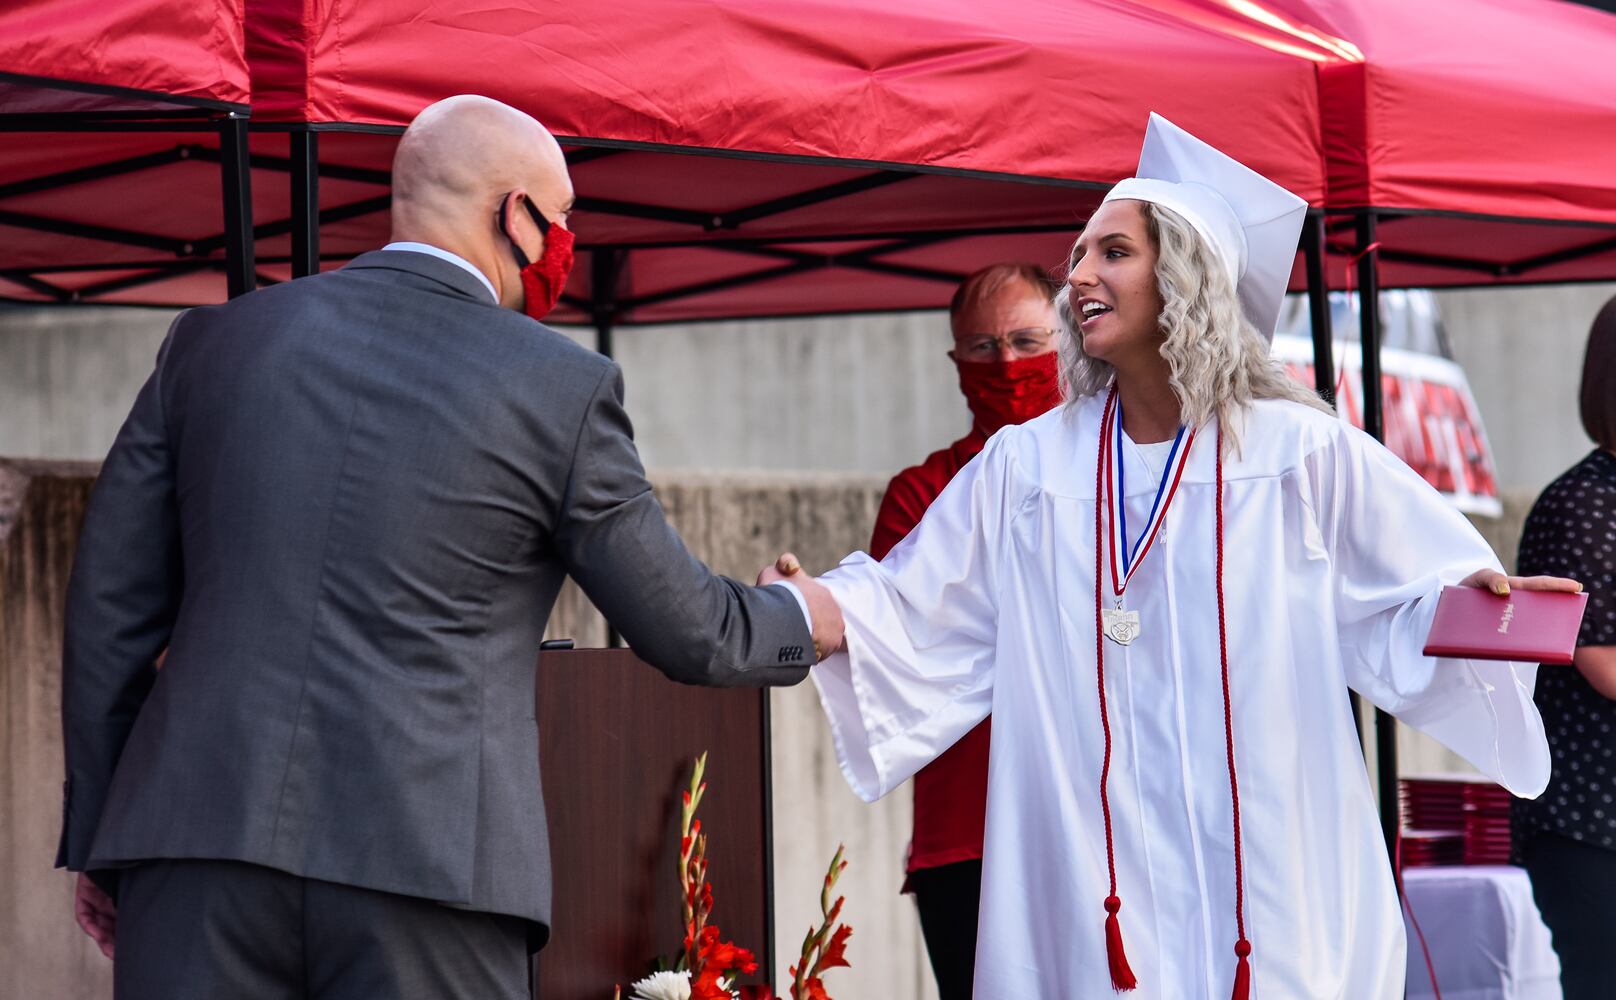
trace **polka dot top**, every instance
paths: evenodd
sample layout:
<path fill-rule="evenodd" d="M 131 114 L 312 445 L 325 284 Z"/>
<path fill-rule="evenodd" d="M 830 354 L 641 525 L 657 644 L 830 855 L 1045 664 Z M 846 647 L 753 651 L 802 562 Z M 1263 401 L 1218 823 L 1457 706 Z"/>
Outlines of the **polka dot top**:
<path fill-rule="evenodd" d="M 1553 768 L 1547 789 L 1537 800 L 1513 800 L 1514 839 L 1517 850 L 1536 832 L 1549 832 L 1616 851 L 1616 702 L 1598 693 L 1573 666 L 1548 666 L 1538 671 L 1535 698 L 1547 732 Z M 1518 574 L 1566 576 L 1581 581 L 1589 597 L 1578 640 L 1578 646 L 1616 646 L 1616 454 L 1597 449 L 1553 483 L 1539 497 L 1526 520 L 1519 551 Z"/>

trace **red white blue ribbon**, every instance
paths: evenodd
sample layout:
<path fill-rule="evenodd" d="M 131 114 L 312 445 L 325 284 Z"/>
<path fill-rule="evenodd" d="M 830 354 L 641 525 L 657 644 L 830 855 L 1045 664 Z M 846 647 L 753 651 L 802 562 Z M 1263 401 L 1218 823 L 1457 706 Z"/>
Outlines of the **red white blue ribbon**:
<path fill-rule="evenodd" d="M 1124 500 L 1126 495 L 1123 471 L 1123 443 L 1121 403 L 1114 385 L 1107 399 L 1102 422 L 1102 459 L 1106 494 L 1105 501 L 1109 525 L 1109 562 L 1114 595 L 1120 597 L 1157 538 L 1180 483 L 1195 435 L 1194 429 L 1179 428 L 1160 480 L 1147 522 L 1133 544 L 1129 547 Z"/>

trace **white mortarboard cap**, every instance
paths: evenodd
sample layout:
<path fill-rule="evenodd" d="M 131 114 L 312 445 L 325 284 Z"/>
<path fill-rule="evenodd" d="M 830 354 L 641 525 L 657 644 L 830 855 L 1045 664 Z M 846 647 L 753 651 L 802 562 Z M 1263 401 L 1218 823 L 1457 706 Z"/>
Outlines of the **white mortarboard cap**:
<path fill-rule="evenodd" d="M 1161 205 L 1186 218 L 1222 262 L 1236 288 L 1244 312 L 1264 338 L 1273 338 L 1282 300 L 1291 276 L 1307 202 L 1153 112 L 1150 116 L 1136 177 L 1121 181 L 1104 197 L 1106 202 L 1122 199 L 1145 201 Z"/>

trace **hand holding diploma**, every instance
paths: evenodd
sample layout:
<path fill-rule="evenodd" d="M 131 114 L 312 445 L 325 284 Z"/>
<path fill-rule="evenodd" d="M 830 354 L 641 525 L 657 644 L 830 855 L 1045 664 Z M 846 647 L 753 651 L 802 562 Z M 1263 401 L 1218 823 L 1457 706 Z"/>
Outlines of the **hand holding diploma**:
<path fill-rule="evenodd" d="M 1473 573 L 1462 581 L 1460 585 L 1487 589 L 1500 596 L 1506 596 L 1514 589 L 1578 593 L 1582 591 L 1582 584 L 1572 579 L 1550 576 L 1508 576 L 1496 570 L 1482 569 Z"/>
<path fill-rule="evenodd" d="M 1460 586 L 1443 588 L 1423 652 L 1427 655 L 1474 659 L 1535 662 L 1543 664 L 1572 664 L 1578 633 L 1587 600 L 1578 581 L 1554 576 L 1511 577 L 1490 568 L 1470 574 Z"/>

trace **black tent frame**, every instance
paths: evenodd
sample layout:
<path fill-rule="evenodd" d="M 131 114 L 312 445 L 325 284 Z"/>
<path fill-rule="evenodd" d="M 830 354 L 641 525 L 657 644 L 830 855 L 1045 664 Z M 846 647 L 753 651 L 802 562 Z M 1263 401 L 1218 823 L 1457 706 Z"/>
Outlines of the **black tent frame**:
<path fill-rule="evenodd" d="M 145 248 L 171 256 L 116 265 L 95 263 L 0 269 L 0 275 L 61 302 L 75 302 L 160 281 L 202 269 L 225 269 L 230 275 L 232 296 L 272 279 L 254 270 L 254 241 L 291 234 L 292 254 L 258 259 L 258 264 L 290 264 L 293 277 L 314 273 L 323 260 L 318 250 L 319 226 L 388 210 L 391 198 L 386 193 L 321 210 L 317 191 L 321 177 L 390 186 L 389 171 L 320 162 L 318 138 L 321 131 L 399 134 L 403 129 L 389 126 L 262 124 L 256 130 L 289 132 L 291 156 L 247 155 L 246 108 L 186 98 L 140 95 L 182 105 L 155 117 L 152 111 L 0 115 L 0 131 L 113 131 L 216 132 L 220 148 L 182 142 L 158 152 L 0 185 L 0 198 L 124 175 L 181 160 L 217 161 L 225 182 L 224 232 L 191 240 L 0 211 L 0 224 Z M 920 232 L 856 231 L 811 237 L 749 237 L 740 232 L 751 222 L 930 174 L 1103 191 L 1105 184 L 883 162 L 712 150 L 586 138 L 570 138 L 568 160 L 573 166 L 629 151 L 676 153 L 867 170 L 863 175 L 722 213 L 641 202 L 580 197 L 579 211 L 689 225 L 692 238 L 579 246 L 593 253 L 590 287 L 611 292 L 586 302 L 570 295 L 563 301 L 587 315 L 603 345 L 609 345 L 614 327 L 639 322 L 632 317 L 637 308 L 757 284 L 829 266 L 955 285 L 964 274 L 889 260 L 893 254 L 964 237 L 1070 231 L 1071 224 L 990 226 Z M 756 271 L 625 299 L 617 293 L 634 251 L 699 246 L 745 254 L 760 260 Z M 1362 219 L 1370 219 L 1372 228 L 1423 213 L 1371 208 L 1311 212 L 1303 243 L 1311 298 L 1324 286 L 1323 251 L 1363 259 Z M 1417 264 L 1477 275 L 1478 280 L 1518 277 L 1543 268 L 1616 250 L 1616 236 L 1601 228 L 1599 239 L 1563 250 L 1505 262 L 1377 249 L 1368 259 Z M 290 179 L 291 215 L 252 227 L 252 240 L 242 240 L 250 207 L 250 168 L 286 173 Z M 141 273 L 73 291 L 51 284 L 50 274 L 134 270 Z M 816 253 L 803 246 L 864 240 L 877 244 L 853 253 Z M 49 81 L 51 87 L 123 95 L 130 92 Z M 0 83 L 36 79 L 0 74 Z M 1325 316 L 1314 303 L 1315 330 Z"/>
<path fill-rule="evenodd" d="M 219 149 L 205 151 L 220 164 L 222 232 L 195 241 L 1 210 L 0 225 L 143 248 L 167 256 L 148 263 L 70 265 L 45 268 L 15 267 L 0 269 L 0 277 L 29 288 L 57 303 L 71 303 L 203 269 L 224 270 L 231 298 L 254 289 L 256 282 L 251 214 L 251 175 L 248 160 L 248 125 L 250 110 L 247 105 L 159 92 L 0 72 L 0 86 L 36 91 L 65 105 L 63 110 L 51 112 L 0 113 L 0 132 L 212 133 L 218 137 Z M 200 146 L 177 145 L 168 151 L 49 174 L 0 185 L 0 198 L 63 188 L 83 182 L 119 176 L 193 157 Z M 144 272 L 76 289 L 65 288 L 49 280 L 49 274 L 132 270 Z M 96 108 L 75 111 L 71 106 L 90 97 Z"/>
<path fill-rule="evenodd" d="M 0 269 L 0 276 L 67 304 L 205 269 L 224 269 L 232 297 L 274 280 L 256 271 L 254 241 L 291 234 L 290 256 L 260 258 L 257 263 L 290 264 L 293 278 L 317 273 L 322 262 L 346 258 L 320 255 L 320 226 L 389 210 L 389 193 L 320 209 L 319 182 L 322 177 L 390 186 L 389 171 L 320 162 L 319 136 L 323 131 L 400 135 L 402 127 L 334 124 L 262 123 L 258 130 L 289 132 L 290 156 L 251 155 L 248 150 L 248 110 L 244 106 L 0 74 L 0 83 L 30 82 L 40 86 L 168 103 L 165 111 L 0 115 L 0 131 L 215 132 L 220 149 L 181 143 L 165 151 L 0 185 L 0 198 L 131 173 L 186 158 L 218 162 L 224 184 L 224 232 L 192 241 L 0 211 L 0 224 L 142 247 L 174 257 L 130 263 Z M 748 223 L 929 174 L 1102 191 L 1107 184 L 895 163 L 707 149 L 571 136 L 562 140 L 571 166 L 635 150 L 866 170 L 859 176 L 721 213 L 641 202 L 579 197 L 578 211 L 689 225 L 692 238 L 648 242 L 578 245 L 590 253 L 590 300 L 567 296 L 562 301 L 588 315 L 599 352 L 612 356 L 614 331 L 639 307 L 753 285 L 821 268 L 836 267 L 956 285 L 964 274 L 883 259 L 895 253 L 966 237 L 1071 231 L 1071 224 L 983 227 L 917 232 L 856 231 L 809 237 L 750 237 L 738 233 Z M 1516 278 L 1542 268 L 1616 250 L 1616 237 L 1606 235 L 1577 247 L 1503 263 L 1381 249 L 1376 241 L 1380 226 L 1404 218 L 1438 213 L 1364 207 L 1308 211 L 1302 237 L 1313 342 L 1315 389 L 1334 403 L 1335 367 L 1325 265 L 1327 252 L 1356 260 L 1365 431 L 1384 440 L 1378 262 L 1382 259 L 1466 272 L 1487 278 Z M 754 256 L 767 265 L 751 272 L 624 299 L 619 291 L 635 250 L 707 247 Z M 1388 853 L 1395 856 L 1400 820 L 1395 719 L 1377 708 L 1374 713 L 1380 816 Z M 292 210 L 287 218 L 252 225 L 250 173 L 253 168 L 284 173 L 289 177 Z M 134 270 L 142 272 L 73 291 L 49 282 L 49 274 Z M 804 245 L 871 241 L 876 245 L 851 253 L 814 253 Z M 1578 223 L 1449 214 L 1455 217 L 1578 227 Z M 1353 715 L 1362 716 L 1354 694 Z"/>

